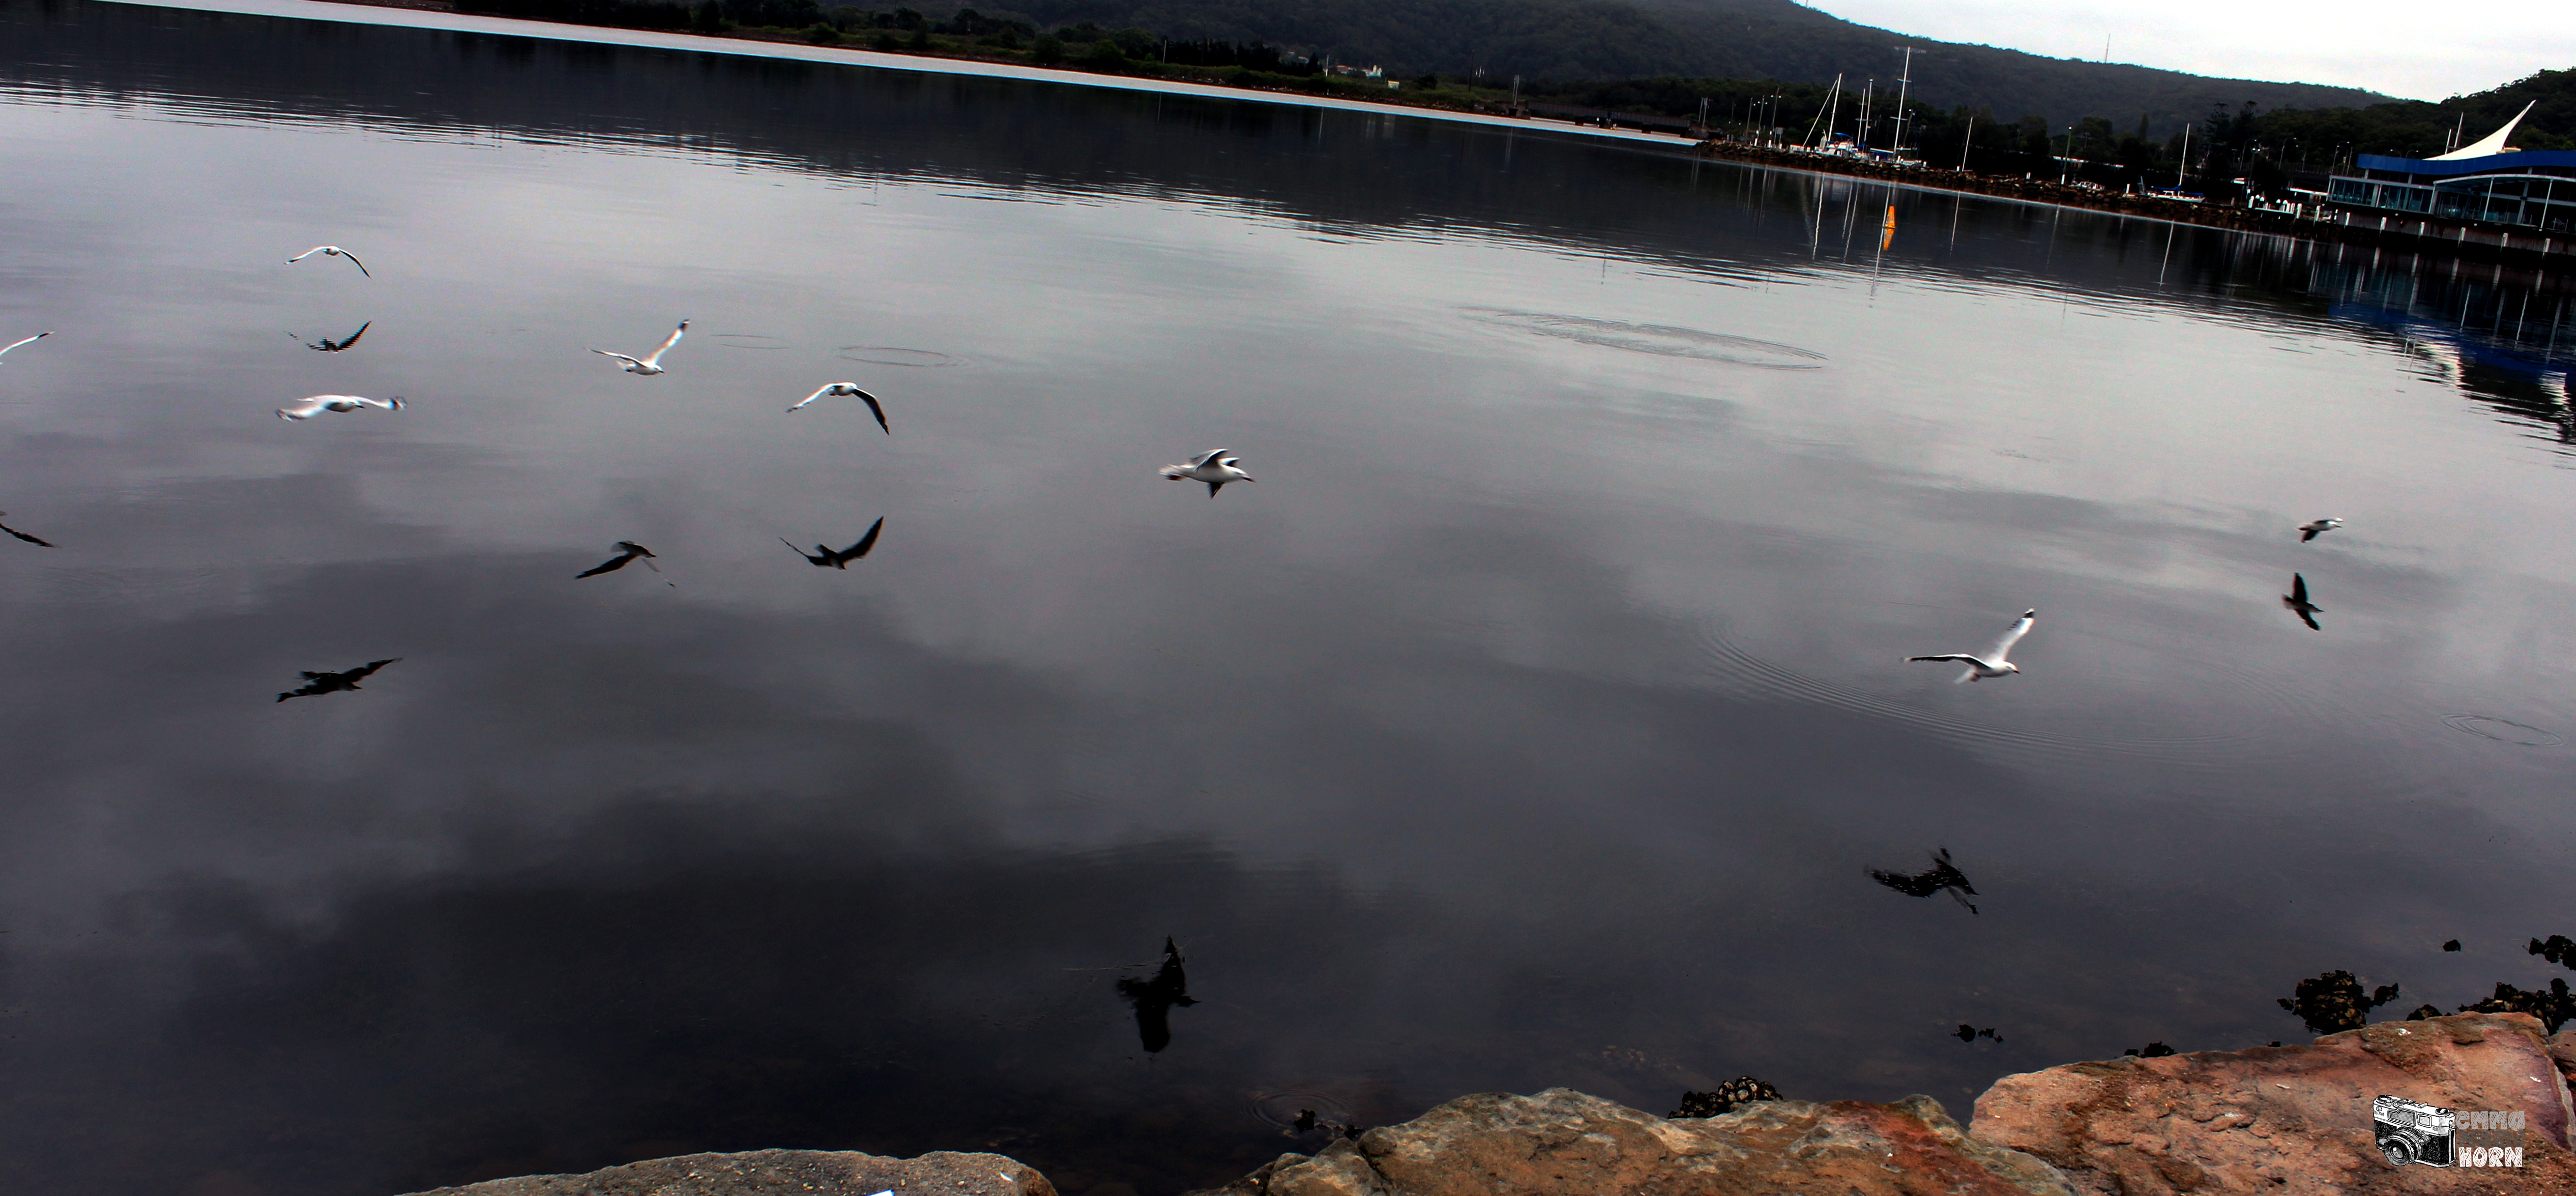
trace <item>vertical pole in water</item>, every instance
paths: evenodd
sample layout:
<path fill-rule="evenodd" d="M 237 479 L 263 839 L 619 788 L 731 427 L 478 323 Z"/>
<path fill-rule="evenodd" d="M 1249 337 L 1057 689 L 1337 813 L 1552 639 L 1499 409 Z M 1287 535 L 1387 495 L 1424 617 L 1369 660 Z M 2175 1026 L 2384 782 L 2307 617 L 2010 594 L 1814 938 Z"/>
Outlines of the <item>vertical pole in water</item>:
<path fill-rule="evenodd" d="M 2187 184 L 2188 152 L 2192 127 L 2187 122 L 2178 166 L 2176 192 L 2183 190 Z"/>
<path fill-rule="evenodd" d="M 1959 168 L 1962 173 L 1966 172 L 1968 168 L 1970 150 L 1973 145 L 1973 131 L 1976 117 L 1972 114 L 1968 122 L 1966 139 L 1962 150 L 1961 163 Z"/>

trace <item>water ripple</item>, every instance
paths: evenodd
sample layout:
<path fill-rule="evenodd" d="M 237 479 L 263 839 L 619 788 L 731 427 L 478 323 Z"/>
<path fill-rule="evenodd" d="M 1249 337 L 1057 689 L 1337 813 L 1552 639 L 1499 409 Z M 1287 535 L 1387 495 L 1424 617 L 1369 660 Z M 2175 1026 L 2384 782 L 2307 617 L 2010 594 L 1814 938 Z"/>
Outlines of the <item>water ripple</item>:
<path fill-rule="evenodd" d="M 1806 370 L 1822 368 L 1828 360 L 1823 354 L 1790 345 L 1684 327 L 1627 323 L 1567 315 L 1469 307 L 1459 309 L 1471 318 L 1491 325 L 1636 353 L 1721 362 L 1767 369 Z"/>

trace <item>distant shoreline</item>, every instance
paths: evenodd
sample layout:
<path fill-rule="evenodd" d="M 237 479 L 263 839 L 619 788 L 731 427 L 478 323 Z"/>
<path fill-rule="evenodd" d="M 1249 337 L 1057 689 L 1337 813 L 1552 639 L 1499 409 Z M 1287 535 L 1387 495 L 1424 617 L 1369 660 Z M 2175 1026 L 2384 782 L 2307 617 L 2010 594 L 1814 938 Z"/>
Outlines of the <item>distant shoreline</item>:
<path fill-rule="evenodd" d="M 434 0 L 104 0 L 147 7 L 523 37 L 543 40 L 697 52 L 953 75 L 1033 81 L 1165 95 L 1178 95 L 1414 117 L 1553 134 L 1568 134 L 1688 154 L 1698 142 L 1690 137 L 1598 127 L 1540 117 L 1514 118 L 1433 106 L 1376 102 L 1269 89 L 1108 74 L 960 57 L 898 53 L 739 36 L 724 36 L 576 24 L 456 13 Z"/>

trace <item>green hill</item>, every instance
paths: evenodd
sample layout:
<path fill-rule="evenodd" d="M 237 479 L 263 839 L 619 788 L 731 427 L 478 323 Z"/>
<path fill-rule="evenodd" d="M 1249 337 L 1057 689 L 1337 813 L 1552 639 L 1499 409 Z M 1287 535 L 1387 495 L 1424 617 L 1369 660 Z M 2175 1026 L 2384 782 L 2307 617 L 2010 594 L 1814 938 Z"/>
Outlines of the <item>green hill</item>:
<path fill-rule="evenodd" d="M 2171 131 L 2202 117 L 2213 104 L 2314 109 L 2377 104 L 2388 97 L 2363 90 L 2298 83 L 2216 79 L 2136 66 L 2050 58 L 1998 48 L 1930 41 L 1850 22 L 1787 0 L 1009 0 L 984 9 L 1008 8 L 1047 27 L 1089 21 L 1108 28 L 1140 27 L 1163 37 L 1261 41 L 1360 65 L 1381 64 L 1393 75 L 1487 73 L 1488 81 L 1517 74 L 1556 81 L 1675 76 L 1828 84 L 1839 72 L 1855 87 L 1869 77 L 1888 84 L 1899 71 L 1898 45 L 1916 46 L 1913 94 L 1923 108 L 1986 107 L 2006 120 L 2033 113 L 2060 127 L 2086 116 L 2104 116 L 2127 128 L 2145 115 L 2153 132 Z"/>

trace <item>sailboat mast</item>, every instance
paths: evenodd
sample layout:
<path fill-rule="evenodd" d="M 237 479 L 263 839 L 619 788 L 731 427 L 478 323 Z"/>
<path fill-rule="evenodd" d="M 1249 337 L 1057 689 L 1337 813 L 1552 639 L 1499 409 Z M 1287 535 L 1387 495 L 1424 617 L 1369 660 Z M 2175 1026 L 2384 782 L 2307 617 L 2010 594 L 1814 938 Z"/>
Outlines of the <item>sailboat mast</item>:
<path fill-rule="evenodd" d="M 1904 47 L 1904 61 L 1900 75 L 1900 97 L 1898 102 L 1894 141 L 1890 148 L 1892 153 L 1901 155 L 1905 147 L 1904 138 L 1906 115 L 1906 100 L 1910 87 L 1910 69 L 1911 47 Z"/>
<path fill-rule="evenodd" d="M 1829 95 L 1829 111 L 1823 115 L 1824 119 L 1823 126 L 1825 137 L 1829 141 L 1834 124 L 1838 122 L 1838 106 L 1839 94 L 1844 75 L 1838 73 Z M 1812 121 L 1808 140 L 1813 148 L 1822 148 L 1822 142 L 1815 141 L 1817 130 Z"/>

